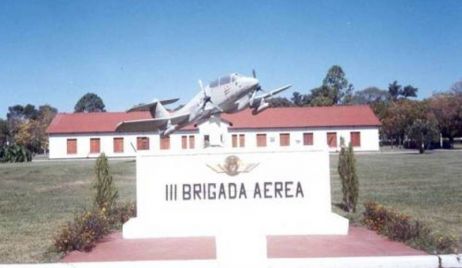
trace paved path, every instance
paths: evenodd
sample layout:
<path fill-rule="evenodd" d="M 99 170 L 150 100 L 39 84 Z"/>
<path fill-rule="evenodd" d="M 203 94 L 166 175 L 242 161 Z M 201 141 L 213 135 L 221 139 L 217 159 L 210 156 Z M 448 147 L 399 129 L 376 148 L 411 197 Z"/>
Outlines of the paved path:
<path fill-rule="evenodd" d="M 391 241 L 371 231 L 358 227 L 350 227 L 349 234 L 345 236 L 337 235 L 281 236 L 267 236 L 267 250 L 269 258 L 306 258 L 329 257 L 387 256 L 427 255 L 426 253 L 409 247 L 401 243 Z M 214 237 L 181 238 L 141 239 L 123 240 L 120 232 L 110 235 L 102 241 L 89 253 L 74 251 L 64 257 L 63 262 L 115 261 L 154 260 L 195 260 L 216 259 Z"/>

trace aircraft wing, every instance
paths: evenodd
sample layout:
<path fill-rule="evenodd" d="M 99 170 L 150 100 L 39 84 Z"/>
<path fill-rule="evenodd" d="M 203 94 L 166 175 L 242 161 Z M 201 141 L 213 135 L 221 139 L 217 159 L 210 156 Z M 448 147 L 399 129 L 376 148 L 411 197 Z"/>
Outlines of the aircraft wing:
<path fill-rule="evenodd" d="M 183 122 L 189 118 L 189 113 L 185 114 L 181 114 L 166 118 L 160 118 L 146 119 L 136 120 L 124 121 L 119 123 L 116 128 L 116 132 L 137 132 L 154 131 L 160 129 L 165 129 L 169 123 L 173 125 L 179 124 Z"/>
<path fill-rule="evenodd" d="M 260 101 L 262 99 L 266 99 L 271 97 L 291 87 L 292 85 L 289 84 L 271 91 L 262 95 L 258 96 L 255 97 L 255 101 Z"/>
<path fill-rule="evenodd" d="M 160 100 L 155 100 L 151 102 L 150 103 L 137 105 L 128 110 L 127 112 L 140 111 L 148 111 L 155 110 L 155 106 L 159 103 L 163 105 L 165 105 L 173 103 L 179 100 L 179 98 L 174 98 L 176 99 Z"/>

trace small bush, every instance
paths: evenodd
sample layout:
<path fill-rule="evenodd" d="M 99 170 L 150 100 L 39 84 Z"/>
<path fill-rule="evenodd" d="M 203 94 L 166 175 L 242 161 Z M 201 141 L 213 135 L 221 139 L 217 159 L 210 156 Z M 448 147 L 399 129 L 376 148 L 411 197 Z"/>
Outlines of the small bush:
<path fill-rule="evenodd" d="M 110 172 L 108 160 L 103 152 L 98 158 L 95 165 L 95 170 L 96 180 L 93 187 L 96 191 L 94 200 L 94 204 L 100 209 L 105 209 L 110 212 L 112 211 L 115 206 L 118 196 L 118 192 L 113 182 L 113 178 Z"/>
<path fill-rule="evenodd" d="M 109 222 L 112 228 L 117 229 L 131 218 L 136 216 L 136 207 L 134 202 L 128 202 L 124 204 L 117 204 L 115 208 L 109 213 Z"/>
<path fill-rule="evenodd" d="M 453 253 L 457 252 L 457 239 L 453 236 L 434 234 L 430 228 L 419 221 L 413 219 L 409 216 L 389 209 L 375 202 L 366 202 L 362 221 L 368 228 L 386 236 L 392 240 L 403 242 L 415 248 L 424 250 L 430 253 Z"/>
<path fill-rule="evenodd" d="M 1 148 L 0 149 L 0 162 L 30 162 L 32 159 L 32 154 L 28 149 L 23 146 L 22 146 L 14 144 L 13 145 L 5 146 Z"/>
<path fill-rule="evenodd" d="M 342 137 L 341 142 L 341 150 L 339 156 L 338 167 L 338 171 L 341 181 L 341 187 L 343 195 L 343 207 L 345 211 L 350 212 L 356 212 L 357 203 L 359 192 L 359 184 L 357 175 L 356 170 L 356 161 L 354 155 L 352 144 L 350 142 L 347 148 L 344 145 L 344 141 Z"/>
<path fill-rule="evenodd" d="M 109 233 L 110 227 L 107 215 L 104 211 L 98 209 L 94 209 L 89 211 L 85 210 L 80 213 L 75 213 L 73 221 L 67 223 L 54 239 L 54 246 L 58 252 L 67 252 L 75 250 L 84 251 L 90 251 L 95 245 L 97 240 L 101 239 L 105 235 Z"/>

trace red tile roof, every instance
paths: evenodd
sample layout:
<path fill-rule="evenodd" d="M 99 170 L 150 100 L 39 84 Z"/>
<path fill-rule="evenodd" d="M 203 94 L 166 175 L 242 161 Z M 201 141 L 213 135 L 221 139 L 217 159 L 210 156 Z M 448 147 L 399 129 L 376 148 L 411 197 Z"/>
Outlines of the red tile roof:
<path fill-rule="evenodd" d="M 222 114 L 223 118 L 233 123 L 232 128 L 237 129 L 266 128 L 289 128 L 312 127 L 341 127 L 364 126 L 378 126 L 382 124 L 368 105 L 356 105 L 354 106 L 336 106 L 314 107 L 294 107 L 272 108 L 265 111 L 253 117 L 250 109 L 244 110 L 238 113 L 232 114 Z"/>
<path fill-rule="evenodd" d="M 91 133 L 114 132 L 116 127 L 119 122 L 127 120 L 147 119 L 152 117 L 149 112 L 132 112 L 128 113 L 124 112 L 100 112 L 98 113 L 58 113 L 47 128 L 47 133 Z"/>
<path fill-rule="evenodd" d="M 295 107 L 271 108 L 257 115 L 252 115 L 250 108 L 234 114 L 222 114 L 222 118 L 232 123 L 232 129 L 278 128 L 326 127 L 378 126 L 380 122 L 368 105 L 361 105 L 359 106 L 342 106 L 320 107 Z M 118 123 L 122 121 L 152 118 L 149 112 L 106 112 L 104 113 L 71 113 L 73 114 L 61 113 L 57 114 L 47 129 L 47 133 L 54 134 L 63 133 L 103 133 L 114 132 Z M 182 129 L 190 130 L 194 128 L 191 124 Z"/>

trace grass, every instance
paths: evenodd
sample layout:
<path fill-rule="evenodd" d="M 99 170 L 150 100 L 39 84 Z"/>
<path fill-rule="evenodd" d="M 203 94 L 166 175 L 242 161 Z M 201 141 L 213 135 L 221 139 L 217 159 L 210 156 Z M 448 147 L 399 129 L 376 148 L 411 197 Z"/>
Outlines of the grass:
<path fill-rule="evenodd" d="M 348 216 L 353 222 L 358 222 L 364 209 L 362 204 L 368 200 L 373 200 L 407 214 L 428 224 L 437 231 L 454 235 L 460 239 L 462 236 L 462 151 L 435 151 L 421 155 L 408 152 L 395 154 L 356 154 L 360 187 L 358 213 Z M 338 155 L 331 155 L 331 171 L 333 195 L 333 203 L 341 203 L 340 180 L 336 170 L 337 166 Z M 339 213 L 343 213 L 339 209 L 335 210 Z"/>
<path fill-rule="evenodd" d="M 45 161 L 22 164 L 0 164 L 0 263 L 26 263 L 56 261 L 60 256 L 56 254 L 46 254 L 52 244 L 52 238 L 59 226 L 71 218 L 76 210 L 90 205 L 92 193 L 91 185 L 93 178 L 94 161 Z M 357 158 L 360 186 L 360 210 L 355 214 L 348 217 L 357 222 L 361 214 L 363 201 L 372 199 L 411 215 L 426 222 L 441 232 L 449 232 L 461 237 L 462 233 L 462 157 L 462 151 L 440 151 L 421 155 L 410 153 L 386 154 L 358 154 Z M 122 201 L 135 200 L 135 161 L 114 160 L 109 163 Z M 340 184 L 336 169 L 338 159 L 337 155 L 331 155 L 333 203 L 339 203 L 341 199 Z M 335 209 L 339 214 L 341 210 Z"/>
<path fill-rule="evenodd" d="M 23 263 L 53 261 L 57 260 L 60 256 L 53 254 L 45 254 L 52 244 L 52 238 L 59 226 L 73 218 L 73 213 L 83 207 L 91 205 L 93 172 L 94 161 L 47 161 L 21 164 L 0 164 L 0 263 L 14 263 L 19 262 Z M 111 161 L 110 165 L 122 200 L 134 200 L 135 192 L 135 161 Z"/>

